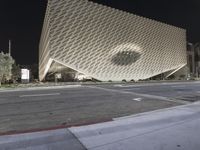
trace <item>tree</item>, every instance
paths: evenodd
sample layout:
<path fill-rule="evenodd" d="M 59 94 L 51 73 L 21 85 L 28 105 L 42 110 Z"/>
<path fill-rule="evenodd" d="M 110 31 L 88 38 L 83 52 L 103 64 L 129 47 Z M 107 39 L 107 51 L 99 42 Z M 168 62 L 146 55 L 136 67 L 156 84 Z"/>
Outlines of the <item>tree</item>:
<path fill-rule="evenodd" d="M 11 78 L 11 74 L 12 66 L 14 63 L 14 59 L 8 54 L 4 54 L 2 51 L 0 54 L 0 87 L 3 80 L 10 80 Z"/>
<path fill-rule="evenodd" d="M 21 76 L 21 71 L 20 66 L 15 63 L 12 65 L 12 79 L 13 83 L 16 83 L 17 81 Z"/>

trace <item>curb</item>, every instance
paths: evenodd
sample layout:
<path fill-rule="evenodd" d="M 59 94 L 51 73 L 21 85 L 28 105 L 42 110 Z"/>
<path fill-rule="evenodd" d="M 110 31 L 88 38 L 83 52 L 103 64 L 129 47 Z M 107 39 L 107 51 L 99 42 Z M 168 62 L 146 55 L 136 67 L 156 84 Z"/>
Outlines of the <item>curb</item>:
<path fill-rule="evenodd" d="M 25 87 L 21 88 L 7 89 L 0 89 L 0 93 L 5 92 L 9 92 L 22 91 L 37 90 L 41 90 L 54 89 L 69 88 L 75 88 L 83 86 L 81 85 L 65 85 L 61 86 L 50 86 L 46 87 L 48 86 L 42 87 Z"/>

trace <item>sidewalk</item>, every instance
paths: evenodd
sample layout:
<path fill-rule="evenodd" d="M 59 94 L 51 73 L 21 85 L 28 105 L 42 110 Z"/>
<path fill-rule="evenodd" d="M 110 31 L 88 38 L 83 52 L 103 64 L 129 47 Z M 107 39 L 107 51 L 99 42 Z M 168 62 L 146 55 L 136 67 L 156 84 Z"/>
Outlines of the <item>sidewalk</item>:
<path fill-rule="evenodd" d="M 0 150 L 6 150 L 4 149 L 15 150 L 59 150 L 80 150 L 84 149 L 97 150 L 162 150 L 200 150 L 200 102 L 192 104 L 159 110 L 125 117 L 121 118 L 115 118 L 114 121 L 86 126 L 69 128 L 70 129 L 62 129 L 51 131 L 47 131 L 15 135 L 5 136 L 0 136 Z"/>
<path fill-rule="evenodd" d="M 200 137 L 200 102 L 193 104 L 171 108 L 150 112 L 145 113 L 138 115 L 114 119 L 115 121 L 112 122 L 99 124 L 76 128 L 70 128 L 70 130 L 83 144 L 87 149 L 96 150 L 108 150 L 112 149 L 119 150 L 123 149 L 128 150 L 174 150 L 178 149 L 185 150 L 200 150 L 200 145 L 199 141 Z"/>
<path fill-rule="evenodd" d="M 37 90 L 53 89 L 68 88 L 72 88 L 81 87 L 81 85 L 77 85 L 79 84 L 75 85 L 56 85 L 42 86 L 28 87 L 29 86 L 25 87 L 10 88 L 0 88 L 0 93 L 3 92 L 7 92 L 22 91 Z"/>

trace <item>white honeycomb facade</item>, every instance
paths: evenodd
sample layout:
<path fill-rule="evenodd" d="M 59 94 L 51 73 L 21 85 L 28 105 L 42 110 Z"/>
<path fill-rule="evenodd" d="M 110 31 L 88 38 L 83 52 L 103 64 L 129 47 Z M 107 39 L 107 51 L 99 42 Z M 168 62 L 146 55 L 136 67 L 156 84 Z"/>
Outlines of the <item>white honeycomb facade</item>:
<path fill-rule="evenodd" d="M 120 81 L 124 79 L 128 80 L 135 79 L 133 80 L 145 79 L 169 71 L 174 72 L 187 64 L 186 53 L 186 31 L 183 29 L 132 14 L 102 5 L 86 0 L 49 0 L 47 8 L 40 42 L 39 63 L 39 76 L 40 80 L 43 80 L 50 67 L 52 62 L 54 61 L 79 72 L 99 80 L 104 81 L 112 80 L 113 81 Z"/>

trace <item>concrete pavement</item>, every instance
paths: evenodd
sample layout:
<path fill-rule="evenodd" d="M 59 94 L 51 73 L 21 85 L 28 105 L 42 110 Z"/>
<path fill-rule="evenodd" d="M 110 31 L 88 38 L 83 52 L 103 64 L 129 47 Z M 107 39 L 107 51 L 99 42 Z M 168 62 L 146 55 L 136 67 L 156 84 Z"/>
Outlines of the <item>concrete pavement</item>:
<path fill-rule="evenodd" d="M 133 116 L 122 118 L 116 119 L 115 121 L 111 122 L 93 125 L 81 127 L 70 128 L 70 130 L 81 142 L 87 149 L 92 150 L 155 150 L 200 150 L 200 141 L 199 143 L 200 135 L 200 102 L 190 105 L 161 110 L 142 114 L 138 116 Z"/>

